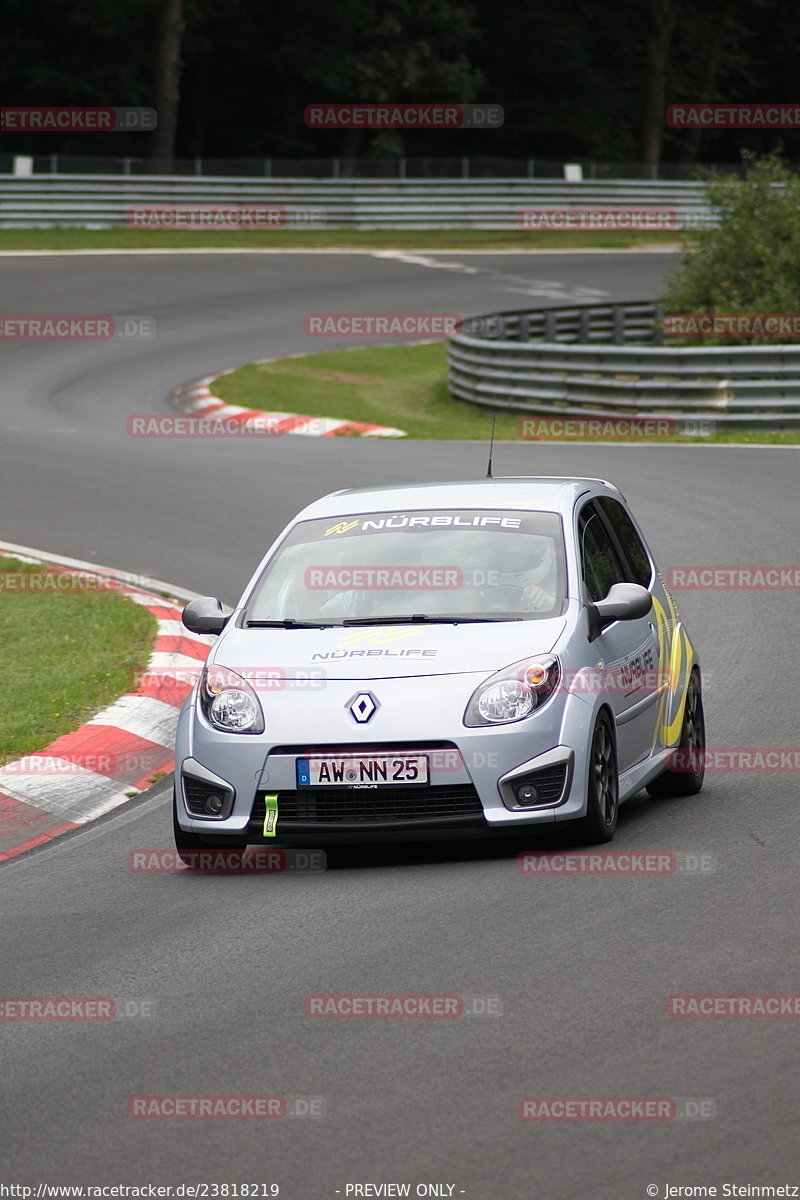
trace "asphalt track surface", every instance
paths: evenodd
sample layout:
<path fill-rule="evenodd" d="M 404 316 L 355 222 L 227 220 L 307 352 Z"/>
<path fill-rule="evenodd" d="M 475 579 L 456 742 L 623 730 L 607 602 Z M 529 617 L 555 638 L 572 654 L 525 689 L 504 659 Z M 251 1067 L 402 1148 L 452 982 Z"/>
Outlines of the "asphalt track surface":
<path fill-rule="evenodd" d="M 639 797 L 623 808 L 615 849 L 713 854 L 715 871 L 655 877 L 530 878 L 516 871 L 517 852 L 545 841 L 337 851 L 322 875 L 226 876 L 134 874 L 127 867 L 129 851 L 172 844 L 166 784 L 95 824 L 5 865 L 0 872 L 2 996 L 100 996 L 154 1001 L 151 1017 L 102 1023 L 2 1023 L 0 1182 L 21 1184 L 278 1183 L 286 1198 L 333 1197 L 355 1183 L 449 1184 L 470 1200 L 635 1199 L 656 1185 L 798 1184 L 796 1021 L 756 1019 L 682 1020 L 666 1016 L 666 996 L 677 993 L 791 993 L 796 991 L 798 774 L 711 773 L 699 798 L 656 802 Z M 255 441 L 135 441 L 124 435 L 127 414 L 162 410 L 172 385 L 249 359 L 318 348 L 303 335 L 302 316 L 317 311 L 485 311 L 533 304 L 650 297 L 669 262 L 665 255 L 466 256 L 453 252 L 424 258 L 450 269 L 370 255 L 102 256 L 0 259 L 0 309 L 4 314 L 101 313 L 155 316 L 158 336 L 139 343 L 5 343 L 0 388 L 0 537 L 159 578 L 233 602 L 269 540 L 303 502 L 350 484 L 483 475 L 486 448 L 474 443 L 412 443 L 288 437 Z M 503 445 L 495 450 L 495 474 L 572 473 L 606 476 L 620 485 L 639 516 L 661 565 L 797 564 L 798 457 L 793 449 Z M 680 593 L 678 600 L 703 657 L 709 742 L 718 748 L 797 745 L 797 610 L 791 591 Z M 501 998 L 503 1016 L 449 1020 L 315 1020 L 305 1017 L 304 997 L 320 992 L 476 994 Z M 126 1115 L 129 1095 L 276 1094 L 325 1097 L 327 1114 L 318 1120 L 134 1120 Z M 521 1122 L 515 1105 L 523 1097 L 655 1096 L 714 1099 L 715 1118 L 652 1123 Z"/>

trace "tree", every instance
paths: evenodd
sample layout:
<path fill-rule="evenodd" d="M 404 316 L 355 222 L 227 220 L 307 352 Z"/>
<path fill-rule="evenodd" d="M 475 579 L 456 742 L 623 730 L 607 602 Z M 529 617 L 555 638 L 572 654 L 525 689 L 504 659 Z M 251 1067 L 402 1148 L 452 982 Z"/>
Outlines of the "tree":
<path fill-rule="evenodd" d="M 664 124 L 671 45 L 677 14 L 676 0 L 648 0 L 649 27 L 645 47 L 645 85 L 642 127 L 642 163 L 656 165 L 660 162 Z"/>
<path fill-rule="evenodd" d="M 150 151 L 152 159 L 163 162 L 165 167 L 175 156 L 178 117 L 180 104 L 181 48 L 184 29 L 183 0 L 163 0 L 159 37 L 155 101 L 157 116 L 157 126 L 151 136 Z"/>
<path fill-rule="evenodd" d="M 760 158 L 746 150 L 743 155 L 746 171 L 744 181 L 735 173 L 707 177 L 704 189 L 706 201 L 719 215 L 719 227 L 706 232 L 683 252 L 678 268 L 671 274 L 659 303 L 665 313 L 791 314 L 800 312 L 800 176 L 790 171 L 777 152 Z M 797 337 L 733 337 L 703 338 L 703 344 L 740 344 L 796 342 Z"/>
<path fill-rule="evenodd" d="M 302 68 L 303 79 L 314 91 L 308 102 L 332 99 L 338 102 L 437 101 L 471 102 L 482 79 L 469 62 L 467 46 L 474 34 L 472 5 L 455 0 L 431 0 L 422 7 L 414 0 L 343 0 L 339 4 L 320 7 L 307 1 L 307 8 L 315 12 L 317 36 L 312 44 L 305 47 L 306 55 Z M 344 159 L 352 161 L 362 148 L 370 132 L 357 129 L 344 131 L 342 149 Z M 435 143 L 436 132 L 426 134 L 432 155 L 441 154 Z M 398 137 L 394 143 L 399 150 L 404 142 Z"/>

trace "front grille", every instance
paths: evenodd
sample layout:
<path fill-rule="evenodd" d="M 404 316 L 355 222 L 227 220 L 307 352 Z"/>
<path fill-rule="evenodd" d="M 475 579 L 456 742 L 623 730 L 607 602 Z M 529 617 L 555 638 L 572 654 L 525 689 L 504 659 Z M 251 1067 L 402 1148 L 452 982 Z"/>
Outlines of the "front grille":
<path fill-rule="evenodd" d="M 289 833 L 292 825 L 324 824 L 329 825 L 375 825 L 441 819 L 483 818 L 483 808 L 473 785 L 437 786 L 420 786 L 382 788 L 312 787 L 278 793 L 278 829 Z M 251 822 L 261 830 L 265 816 L 264 793 L 259 793 L 256 798 Z"/>

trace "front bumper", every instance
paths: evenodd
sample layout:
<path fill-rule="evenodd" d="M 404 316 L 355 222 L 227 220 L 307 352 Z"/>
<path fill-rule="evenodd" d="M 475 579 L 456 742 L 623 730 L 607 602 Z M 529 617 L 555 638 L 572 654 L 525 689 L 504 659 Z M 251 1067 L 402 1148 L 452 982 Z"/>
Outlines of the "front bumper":
<path fill-rule="evenodd" d="M 475 836 L 509 833 L 522 826 L 546 825 L 583 816 L 586 804 L 587 751 L 593 720 L 592 708 L 581 698 L 561 691 L 527 719 L 503 726 L 468 728 L 462 722 L 467 699 L 485 676 L 461 676 L 432 681 L 416 679 L 364 681 L 364 691 L 380 692 L 380 707 L 369 725 L 357 726 L 346 708 L 357 686 L 351 681 L 327 681 L 324 698 L 282 694 L 261 735 L 226 734 L 212 728 L 190 699 L 180 717 L 176 748 L 176 770 L 179 824 L 186 830 L 213 838 L 234 837 L 277 844 Z M 299 788 L 297 782 L 297 758 L 317 754 L 367 754 L 388 751 L 429 755 L 430 784 L 404 787 L 402 798 L 396 788 Z M 187 785 L 210 772 L 230 794 L 219 817 L 202 816 L 187 803 Z M 276 837 L 263 837 L 264 796 L 277 794 L 278 815 Z M 536 787 L 536 803 L 522 805 L 515 788 L 532 780 Z M 423 683 L 435 686 L 436 695 L 426 697 Z M 433 726 L 440 738 L 430 739 Z"/>

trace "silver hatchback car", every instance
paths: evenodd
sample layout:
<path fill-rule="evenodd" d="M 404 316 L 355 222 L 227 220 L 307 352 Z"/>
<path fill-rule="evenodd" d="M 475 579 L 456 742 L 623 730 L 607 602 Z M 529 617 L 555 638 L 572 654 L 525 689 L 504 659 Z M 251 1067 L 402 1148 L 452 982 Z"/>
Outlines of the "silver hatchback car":
<path fill-rule="evenodd" d="M 705 740 L 699 657 L 624 498 L 612 484 L 596 479 L 520 477 L 337 491 L 299 513 L 268 551 L 232 614 L 210 596 L 190 602 L 182 616 L 187 629 L 220 635 L 180 716 L 176 748 L 174 827 L 177 848 L 187 862 L 207 847 L 241 848 L 249 844 L 300 846 L 346 841 L 482 836 L 571 822 L 576 839 L 585 844 L 609 841 L 616 828 L 619 804 L 645 787 L 654 796 L 692 794 L 702 787 Z"/>

